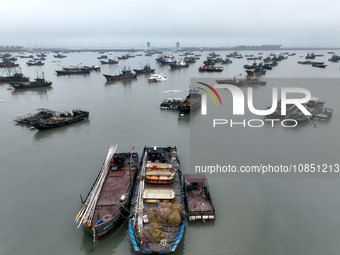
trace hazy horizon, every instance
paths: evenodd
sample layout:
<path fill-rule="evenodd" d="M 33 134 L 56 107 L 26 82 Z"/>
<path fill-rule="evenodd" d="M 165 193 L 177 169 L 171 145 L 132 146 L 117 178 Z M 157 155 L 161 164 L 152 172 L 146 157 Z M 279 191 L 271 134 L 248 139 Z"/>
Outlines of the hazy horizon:
<path fill-rule="evenodd" d="M 183 2 L 175 0 L 168 3 L 154 0 L 143 1 L 131 0 L 117 2 L 105 0 L 92 1 L 86 0 L 81 1 L 77 0 L 71 1 L 61 0 L 57 1 L 47 0 L 15 0 L 2 3 L 3 14 L 0 18 L 2 24 L 10 24 L 1 28 L 0 45 L 16 45 L 31 48 L 54 48 L 58 47 L 73 48 L 146 48 L 146 41 L 151 42 L 151 47 L 174 47 L 178 40 L 182 47 L 232 47 L 240 45 L 257 45 L 280 44 L 283 48 L 294 47 L 314 47 L 331 48 L 340 46 L 340 35 L 336 31 L 335 27 L 339 22 L 338 13 L 340 3 L 328 0 L 322 2 L 316 1 L 297 1 L 289 0 L 282 3 L 268 0 L 240 1 L 234 1 L 213 0 L 208 2 L 188 0 Z"/>

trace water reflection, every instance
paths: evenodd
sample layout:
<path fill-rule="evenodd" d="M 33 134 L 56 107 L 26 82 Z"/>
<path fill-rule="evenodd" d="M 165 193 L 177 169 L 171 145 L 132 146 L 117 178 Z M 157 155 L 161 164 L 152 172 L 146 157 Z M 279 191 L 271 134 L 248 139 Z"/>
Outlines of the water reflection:
<path fill-rule="evenodd" d="M 53 90 L 53 87 L 44 87 L 42 88 L 23 89 L 13 89 L 12 92 L 13 96 L 23 95 L 32 94 L 45 95 L 49 92 Z"/>
<path fill-rule="evenodd" d="M 98 254 L 112 254 L 112 250 L 113 252 L 122 242 L 127 236 L 129 234 L 127 221 L 125 221 L 119 224 L 118 224 L 116 228 L 106 235 L 98 240 L 94 244 L 92 235 L 88 233 L 84 228 L 83 231 L 83 235 L 82 242 L 80 248 L 81 251 L 85 252 L 85 254 L 92 254 L 95 252 Z"/>
<path fill-rule="evenodd" d="M 90 120 L 89 119 L 85 119 L 85 120 L 78 122 L 65 126 L 60 127 L 46 130 L 41 130 L 33 129 L 37 131 L 34 135 L 34 140 L 36 140 L 38 141 L 43 139 L 50 138 L 54 135 L 60 135 L 67 134 L 68 130 L 68 129 L 72 128 L 75 129 L 86 126 L 90 124 Z"/>

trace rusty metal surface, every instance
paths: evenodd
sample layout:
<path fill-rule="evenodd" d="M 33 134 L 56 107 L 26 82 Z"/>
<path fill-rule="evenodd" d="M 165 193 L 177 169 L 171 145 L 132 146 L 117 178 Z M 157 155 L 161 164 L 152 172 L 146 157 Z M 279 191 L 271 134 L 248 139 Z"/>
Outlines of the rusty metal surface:
<path fill-rule="evenodd" d="M 104 182 L 95 210 L 93 218 L 91 223 L 92 227 L 97 225 L 98 220 L 102 219 L 104 223 L 111 220 L 117 216 L 120 212 L 120 208 L 122 205 L 121 197 L 126 194 L 128 200 L 133 189 L 133 185 L 136 171 L 137 171 L 137 158 L 132 158 L 131 169 L 129 163 L 131 154 L 126 153 L 126 162 L 125 166 L 114 171 L 110 170 L 109 171 Z"/>

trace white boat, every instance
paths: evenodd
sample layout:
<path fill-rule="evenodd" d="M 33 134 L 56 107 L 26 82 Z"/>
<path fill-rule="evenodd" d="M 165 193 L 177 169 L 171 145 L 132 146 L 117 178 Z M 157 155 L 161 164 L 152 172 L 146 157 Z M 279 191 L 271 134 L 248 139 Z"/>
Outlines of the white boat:
<path fill-rule="evenodd" d="M 148 78 L 148 81 L 151 82 L 159 82 L 167 80 L 167 77 L 162 73 L 156 74 L 158 73 L 154 74 Z"/>

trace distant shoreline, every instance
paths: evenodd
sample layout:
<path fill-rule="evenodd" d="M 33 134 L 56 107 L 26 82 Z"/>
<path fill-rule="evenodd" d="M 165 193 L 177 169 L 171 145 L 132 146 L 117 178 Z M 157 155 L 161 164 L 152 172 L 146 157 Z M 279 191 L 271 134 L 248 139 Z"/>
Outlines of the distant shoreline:
<path fill-rule="evenodd" d="M 106 49 L 100 48 L 93 48 L 89 49 L 85 48 L 37 48 L 27 49 L 23 48 L 19 51 L 26 52 L 53 51 L 57 52 L 58 51 L 81 52 L 106 52 L 110 51 L 117 52 L 137 52 L 144 51 L 146 52 L 171 51 L 185 52 L 190 51 L 260 51 L 281 51 L 304 50 L 311 50 L 309 51 L 318 50 L 340 50 L 340 48 L 334 48 L 324 47 L 326 48 L 318 47 L 294 47 L 280 48 L 282 47 L 274 48 L 270 48 L 260 47 L 254 46 L 256 47 L 184 47 L 179 49 L 169 48 L 155 48 L 148 50 L 141 48 L 104 48 Z M 16 50 L 0 50 L 0 52 L 19 52 Z"/>

